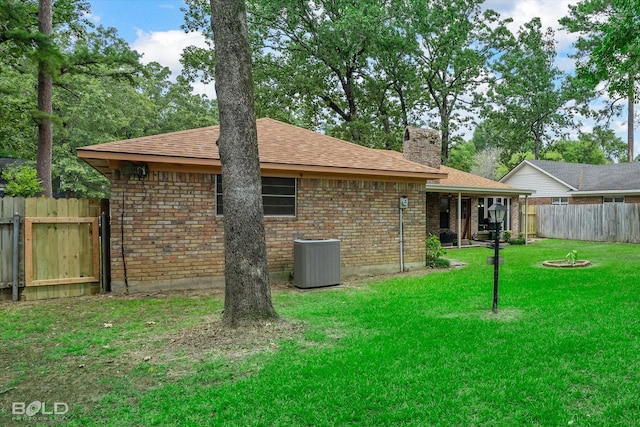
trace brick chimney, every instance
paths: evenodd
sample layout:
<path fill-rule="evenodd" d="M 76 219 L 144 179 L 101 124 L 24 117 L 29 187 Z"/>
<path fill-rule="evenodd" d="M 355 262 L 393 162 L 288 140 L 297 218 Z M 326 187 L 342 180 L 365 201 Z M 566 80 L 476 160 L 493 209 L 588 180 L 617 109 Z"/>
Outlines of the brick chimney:
<path fill-rule="evenodd" d="M 410 127 L 405 128 L 403 140 L 403 155 L 404 159 L 428 166 L 434 168 L 439 169 L 441 165 L 441 140 L 439 132 L 435 130 Z"/>

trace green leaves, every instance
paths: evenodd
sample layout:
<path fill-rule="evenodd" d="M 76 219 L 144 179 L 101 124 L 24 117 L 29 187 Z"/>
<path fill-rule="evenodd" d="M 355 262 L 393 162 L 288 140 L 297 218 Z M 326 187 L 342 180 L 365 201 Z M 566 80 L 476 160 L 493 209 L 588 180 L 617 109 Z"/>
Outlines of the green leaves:
<path fill-rule="evenodd" d="M 2 172 L 2 176 L 7 182 L 4 195 L 8 197 L 34 197 L 38 195 L 42 192 L 42 186 L 40 180 L 38 179 L 36 170 L 34 166 L 30 164 L 15 164 L 10 166 Z"/>
<path fill-rule="evenodd" d="M 498 79 L 487 96 L 492 103 L 486 105 L 484 116 L 490 119 L 492 124 L 511 137 L 502 141 L 502 147 L 507 150 L 503 155 L 508 158 L 512 153 L 520 151 L 533 151 L 535 158 L 539 160 L 543 148 L 551 142 L 551 138 L 570 124 L 571 112 L 564 106 L 570 99 L 561 85 L 563 73 L 553 64 L 556 56 L 554 34 L 550 29 L 543 31 L 539 17 L 535 18 L 521 27 L 512 46 L 492 64 Z"/>
<path fill-rule="evenodd" d="M 627 115 L 628 148 L 627 157 L 630 161 L 633 153 L 633 123 L 634 119 L 633 106 L 639 100 L 637 80 L 640 75 L 640 36 L 638 32 L 638 12 L 640 8 L 640 0 L 583 0 L 576 5 L 570 6 L 570 15 L 561 19 L 560 23 L 569 31 L 580 35 L 575 44 L 576 52 L 574 56 L 577 60 L 577 78 L 595 90 L 601 85 L 605 88 L 595 92 L 594 96 L 603 95 L 609 100 L 599 114 L 601 118 L 609 118 L 618 112 L 614 105 L 624 98 L 629 105 Z"/>
<path fill-rule="evenodd" d="M 193 94 L 188 81 L 181 77 L 172 83 L 169 70 L 155 63 L 144 66 L 140 63 L 140 55 L 119 37 L 114 28 L 95 27 L 84 18 L 89 10 L 88 3 L 78 0 L 56 0 L 53 10 L 54 36 L 47 37 L 37 33 L 37 0 L 0 2 L 0 95 L 0 144 L 3 156 L 34 160 L 36 153 L 36 123 L 43 119 L 50 119 L 54 125 L 52 170 L 55 192 L 63 191 L 81 197 L 103 197 L 108 194 L 108 180 L 76 158 L 75 149 L 80 146 L 216 124 L 217 117 L 216 103 L 203 96 Z M 38 63 L 40 59 L 46 60 L 54 79 L 53 114 L 43 114 L 36 109 Z"/>

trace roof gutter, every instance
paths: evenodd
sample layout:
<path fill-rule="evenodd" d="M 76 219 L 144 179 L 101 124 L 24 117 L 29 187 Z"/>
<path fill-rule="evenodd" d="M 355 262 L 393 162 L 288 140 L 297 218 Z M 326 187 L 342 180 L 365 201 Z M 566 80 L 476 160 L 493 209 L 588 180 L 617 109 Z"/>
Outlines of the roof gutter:
<path fill-rule="evenodd" d="M 342 176 L 348 176 L 358 179 L 366 177 L 380 179 L 387 181 L 394 181 L 398 179 L 422 182 L 429 180 L 446 178 L 447 174 L 437 170 L 429 171 L 410 171 L 387 169 L 368 169 L 353 167 L 328 166 L 264 162 L 260 162 L 261 173 L 287 173 L 299 176 L 311 175 Z M 83 150 L 80 147 L 77 151 L 77 156 L 88 163 L 92 160 L 143 162 L 153 164 L 162 165 L 162 164 L 219 168 L 222 162 L 218 159 L 208 159 L 188 157 L 168 156 L 144 154 L 118 153 L 105 151 Z M 156 170 L 163 170 L 160 166 Z"/>
<path fill-rule="evenodd" d="M 437 184 L 426 184 L 426 190 L 430 192 L 447 193 L 451 193 L 456 192 L 470 194 L 493 194 L 516 195 L 522 195 L 529 196 L 535 193 L 535 190 L 520 189 L 512 188 L 475 187 L 453 186 L 448 186 Z"/>
<path fill-rule="evenodd" d="M 596 196 L 605 195 L 618 195 L 622 196 L 627 195 L 640 195 L 640 189 L 633 190 L 594 190 L 578 191 L 566 193 L 576 197 Z"/>

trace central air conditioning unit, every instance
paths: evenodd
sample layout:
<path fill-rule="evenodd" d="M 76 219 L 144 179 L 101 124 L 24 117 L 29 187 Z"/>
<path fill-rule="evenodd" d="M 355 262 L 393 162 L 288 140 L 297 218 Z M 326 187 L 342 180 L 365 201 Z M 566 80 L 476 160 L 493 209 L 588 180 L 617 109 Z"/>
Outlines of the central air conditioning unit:
<path fill-rule="evenodd" d="M 314 288 L 339 285 L 341 280 L 340 265 L 340 240 L 334 239 L 296 239 L 294 242 L 294 286 L 303 289 Z"/>

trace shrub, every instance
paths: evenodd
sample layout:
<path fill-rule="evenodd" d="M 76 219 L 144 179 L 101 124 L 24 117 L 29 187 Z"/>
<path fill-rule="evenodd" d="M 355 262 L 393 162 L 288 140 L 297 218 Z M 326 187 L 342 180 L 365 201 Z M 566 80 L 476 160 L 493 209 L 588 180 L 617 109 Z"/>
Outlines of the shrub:
<path fill-rule="evenodd" d="M 448 267 L 450 264 L 450 262 L 442 257 L 446 254 L 446 250 L 443 249 L 440 241 L 438 237 L 432 234 L 426 241 L 426 266 L 433 267 Z"/>
<path fill-rule="evenodd" d="M 525 237 L 518 237 L 520 238 L 512 239 L 509 242 L 510 245 L 524 245 L 526 242 L 524 238 Z"/>
<path fill-rule="evenodd" d="M 12 197 L 33 197 L 39 195 L 42 191 L 41 181 L 38 179 L 36 170 L 33 166 L 26 164 L 20 165 L 13 165 L 9 167 L 2 173 L 2 177 L 8 182 L 5 191 L 5 196 Z"/>
<path fill-rule="evenodd" d="M 508 230 L 504 230 L 502 234 L 503 239 L 507 242 L 510 242 L 512 235 L 512 231 Z"/>
<path fill-rule="evenodd" d="M 436 259 L 431 267 L 438 268 L 446 268 L 450 267 L 451 264 L 449 259 L 443 258 L 439 258 L 437 259 Z"/>

